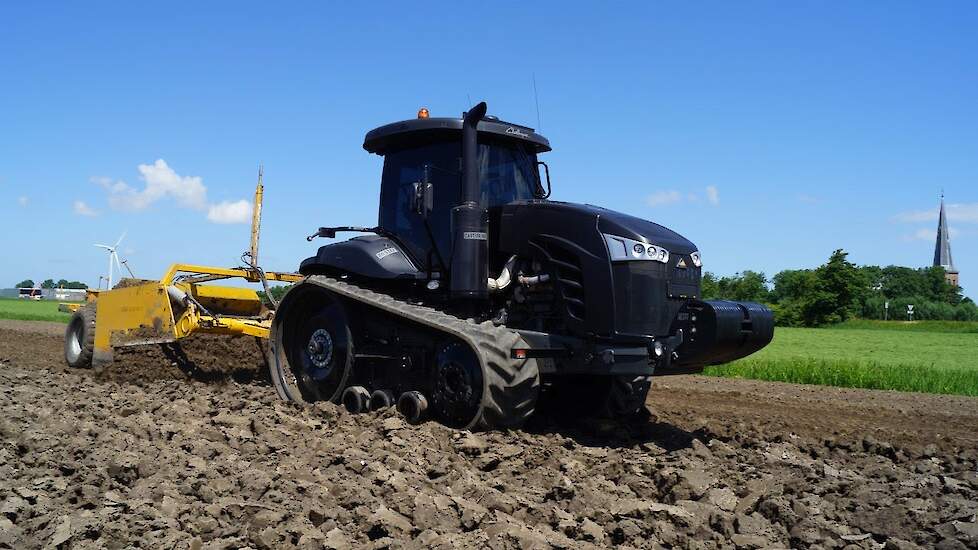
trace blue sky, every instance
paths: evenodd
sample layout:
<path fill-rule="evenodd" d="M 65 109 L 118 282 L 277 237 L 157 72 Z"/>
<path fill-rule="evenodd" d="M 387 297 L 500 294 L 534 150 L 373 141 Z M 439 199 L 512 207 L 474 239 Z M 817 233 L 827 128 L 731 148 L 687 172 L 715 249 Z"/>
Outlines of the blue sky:
<path fill-rule="evenodd" d="M 841 247 L 859 264 L 927 266 L 932 256 L 938 196 L 942 188 L 951 206 L 952 250 L 968 295 L 978 293 L 978 161 L 978 4 L 971 2 L 862 2 L 614 3 L 585 7 L 567 3 L 372 3 L 177 3 L 8 3 L 0 8 L 0 81 L 0 287 L 28 278 L 80 279 L 94 285 L 105 270 L 105 253 L 91 243 L 112 241 L 128 229 L 121 251 L 139 277 L 158 277 L 172 261 L 234 265 L 249 241 L 247 225 L 227 222 L 244 217 L 235 202 L 251 198 L 258 162 L 265 164 L 266 197 L 263 224 L 263 263 L 267 269 L 290 270 L 316 249 L 302 238 L 319 225 L 375 224 L 381 159 L 361 150 L 363 134 L 377 125 L 412 117 L 423 104 L 436 116 L 458 116 L 470 101 L 485 100 L 498 117 L 540 128 L 556 149 L 544 157 L 551 167 L 555 199 L 598 204 L 668 225 L 698 243 L 708 269 L 723 275 L 751 268 L 772 275 L 780 269 L 816 266 Z M 540 122 L 533 102 L 533 74 L 539 91 Z"/>

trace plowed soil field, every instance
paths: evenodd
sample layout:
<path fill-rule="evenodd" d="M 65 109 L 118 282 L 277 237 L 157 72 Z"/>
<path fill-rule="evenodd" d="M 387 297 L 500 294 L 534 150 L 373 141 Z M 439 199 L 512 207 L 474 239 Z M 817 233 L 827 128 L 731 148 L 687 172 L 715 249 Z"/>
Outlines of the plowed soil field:
<path fill-rule="evenodd" d="M 158 347 L 117 353 L 115 363 L 99 371 L 67 369 L 62 360 L 62 324 L 0 320 L 0 548 L 457 548 L 580 548 L 616 546 L 642 548 L 978 548 L 978 398 L 840 389 L 700 377 L 657 378 L 648 402 L 649 414 L 620 424 L 567 424 L 542 415 L 521 431 L 471 434 L 428 423 L 410 427 L 392 412 L 351 415 L 329 403 L 301 408 L 279 401 L 265 377 L 262 356 L 252 338 L 198 338 L 182 346 L 189 363 Z"/>

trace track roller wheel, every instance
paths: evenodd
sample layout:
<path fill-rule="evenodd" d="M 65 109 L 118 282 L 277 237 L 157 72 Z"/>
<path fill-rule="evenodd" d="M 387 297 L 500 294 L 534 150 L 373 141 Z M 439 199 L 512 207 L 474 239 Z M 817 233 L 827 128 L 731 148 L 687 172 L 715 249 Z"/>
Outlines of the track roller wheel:
<path fill-rule="evenodd" d="M 342 402 L 347 411 L 353 414 L 362 413 L 368 411 L 371 396 L 368 390 L 362 386 L 350 386 L 342 393 Z"/>
<path fill-rule="evenodd" d="M 417 391 L 410 391 L 402 394 L 396 403 L 397 410 L 409 423 L 414 424 L 418 423 L 423 419 L 428 408 L 428 401 L 423 394 Z"/>
<path fill-rule="evenodd" d="M 395 404 L 395 397 L 392 391 L 386 390 L 375 390 L 370 394 L 369 407 L 369 411 L 380 411 L 389 408 Z"/>
<path fill-rule="evenodd" d="M 64 346 L 64 354 L 66 362 L 71 368 L 91 368 L 94 348 L 96 313 L 96 305 L 92 303 L 81 307 L 73 313 L 66 328 Z"/>
<path fill-rule="evenodd" d="M 275 315 L 272 328 L 270 376 L 281 398 L 300 403 L 319 401 L 339 402 L 352 368 L 354 357 L 354 344 L 346 311 L 341 302 L 329 292 L 312 285 L 298 283 L 284 297 Z"/>

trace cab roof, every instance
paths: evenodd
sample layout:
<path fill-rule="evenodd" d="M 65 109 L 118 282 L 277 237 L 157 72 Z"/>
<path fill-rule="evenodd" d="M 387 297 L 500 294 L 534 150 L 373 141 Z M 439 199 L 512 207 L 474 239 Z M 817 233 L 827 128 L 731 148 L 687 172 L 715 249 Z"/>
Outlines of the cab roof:
<path fill-rule="evenodd" d="M 418 118 L 388 124 L 372 130 L 366 134 L 363 146 L 368 152 L 383 155 L 392 147 L 430 142 L 441 139 L 461 139 L 462 118 Z M 551 151 L 550 142 L 532 128 L 499 120 L 494 117 L 485 117 L 478 124 L 477 129 L 480 135 L 488 135 L 506 139 L 522 141 L 532 146 L 537 153 Z"/>

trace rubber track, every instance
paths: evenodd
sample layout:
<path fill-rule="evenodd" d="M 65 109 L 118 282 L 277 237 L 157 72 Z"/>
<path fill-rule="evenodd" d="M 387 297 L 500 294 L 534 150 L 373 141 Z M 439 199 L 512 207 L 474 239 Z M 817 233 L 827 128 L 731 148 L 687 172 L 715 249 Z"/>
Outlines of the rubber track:
<path fill-rule="evenodd" d="M 316 285 L 343 297 L 453 336 L 469 345 L 479 358 L 484 376 L 485 384 L 481 409 L 465 428 L 470 429 L 499 429 L 514 428 L 523 424 L 533 414 L 540 385 L 539 371 L 535 359 L 511 359 L 511 349 L 529 347 L 518 333 L 504 327 L 495 326 L 489 321 L 476 323 L 472 320 L 463 320 L 432 308 L 413 304 L 343 281 L 324 276 L 313 275 L 306 278 L 303 283 Z"/>

